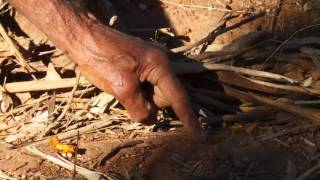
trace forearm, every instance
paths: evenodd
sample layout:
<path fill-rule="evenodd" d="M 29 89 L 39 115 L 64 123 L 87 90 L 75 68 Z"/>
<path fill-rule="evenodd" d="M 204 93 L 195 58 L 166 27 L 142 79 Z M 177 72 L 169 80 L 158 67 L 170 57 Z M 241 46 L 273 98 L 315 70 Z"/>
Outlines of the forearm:
<path fill-rule="evenodd" d="M 103 34 L 105 42 L 111 42 L 111 47 L 117 39 L 121 39 L 124 35 L 98 23 L 88 17 L 84 9 L 75 6 L 73 2 L 66 0 L 9 0 L 10 4 L 23 14 L 44 33 L 45 33 L 56 46 L 67 54 L 78 64 L 81 58 L 73 58 L 73 51 L 77 53 L 85 51 L 91 51 L 87 53 L 100 54 L 94 50 L 99 46 L 98 38 L 92 34 Z M 106 44 L 100 44 L 101 46 Z M 79 57 L 78 53 L 77 57 Z"/>
<path fill-rule="evenodd" d="M 42 31 L 60 48 L 64 50 L 69 49 L 71 41 L 74 40 L 74 36 L 79 27 L 85 25 L 85 23 L 82 19 L 86 20 L 84 13 L 82 12 L 75 11 L 73 7 L 66 1 L 62 0 L 29 0 L 25 1 L 17 0 L 9 0 L 9 3 L 13 6 L 20 12 L 23 14 Z"/>

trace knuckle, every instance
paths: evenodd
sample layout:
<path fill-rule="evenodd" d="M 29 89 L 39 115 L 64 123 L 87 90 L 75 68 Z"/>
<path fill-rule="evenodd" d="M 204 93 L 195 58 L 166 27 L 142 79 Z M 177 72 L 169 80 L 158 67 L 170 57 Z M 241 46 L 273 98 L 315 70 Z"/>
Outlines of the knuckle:
<path fill-rule="evenodd" d="M 145 56 L 145 58 L 147 62 L 152 64 L 154 63 L 158 65 L 160 64 L 158 63 L 167 63 L 168 61 L 168 57 L 167 52 L 163 49 L 158 47 L 154 47 L 152 48 L 147 50 Z"/>
<path fill-rule="evenodd" d="M 126 84 L 120 87 L 114 87 L 113 89 L 115 97 L 120 101 L 120 102 L 125 103 L 130 100 L 131 97 L 132 99 L 132 95 L 136 92 L 137 89 L 138 88 L 129 83 Z"/>
<path fill-rule="evenodd" d="M 131 118 L 136 122 L 140 123 L 144 123 L 148 121 L 153 115 L 153 113 L 151 109 L 145 109 L 141 110 L 138 110 L 140 111 Z"/>
<path fill-rule="evenodd" d="M 157 79 L 163 74 L 170 68 L 169 66 L 168 57 L 166 51 L 160 48 L 156 47 L 152 47 L 152 48 L 147 49 L 144 54 L 144 62 L 145 66 L 143 66 L 144 68 L 143 67 L 140 74 L 141 76 L 141 80 L 147 80 L 151 82 L 157 82 Z"/>

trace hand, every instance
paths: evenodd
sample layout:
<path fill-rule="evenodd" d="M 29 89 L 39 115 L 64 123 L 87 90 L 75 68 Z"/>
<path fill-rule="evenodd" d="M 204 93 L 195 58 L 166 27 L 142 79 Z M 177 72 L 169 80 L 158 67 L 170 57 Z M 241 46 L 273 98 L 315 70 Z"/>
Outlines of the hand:
<path fill-rule="evenodd" d="M 84 35 L 85 39 L 79 41 L 80 43 L 72 47 L 81 47 L 72 51 L 71 55 L 73 59 L 78 59 L 78 64 L 81 72 L 94 84 L 101 89 L 115 96 L 124 106 L 134 121 L 147 124 L 152 124 L 156 122 L 156 112 L 158 108 L 172 106 L 177 115 L 182 121 L 187 131 L 196 139 L 203 140 L 202 130 L 190 104 L 188 96 L 173 72 L 168 62 L 168 58 L 164 49 L 157 45 L 140 40 L 115 31 L 106 30 L 104 27 L 92 25 L 89 33 Z M 144 88 L 147 82 L 151 88 Z"/>
<path fill-rule="evenodd" d="M 73 5 L 72 1 L 49 0 L 30 0 L 26 1 L 16 0 L 9 0 L 9 3 L 15 7 L 32 21 L 38 28 L 44 32 L 57 47 L 61 49 L 78 65 L 81 72 L 95 85 L 101 89 L 115 96 L 125 107 L 134 121 L 148 124 L 156 122 L 156 109 L 167 106 L 172 106 L 178 117 L 182 121 L 187 132 L 196 140 L 205 141 L 205 137 L 190 104 L 188 97 L 186 93 L 170 68 L 165 50 L 158 46 L 126 35 L 104 26 L 89 18 L 86 11 Z M 147 83 L 152 86 L 151 91 L 142 87 Z"/>

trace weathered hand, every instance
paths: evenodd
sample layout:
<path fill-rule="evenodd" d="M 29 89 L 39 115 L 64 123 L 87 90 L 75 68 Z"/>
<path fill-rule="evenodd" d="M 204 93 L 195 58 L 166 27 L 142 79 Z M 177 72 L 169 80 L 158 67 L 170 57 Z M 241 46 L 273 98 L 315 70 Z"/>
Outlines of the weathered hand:
<path fill-rule="evenodd" d="M 110 32 L 105 30 L 103 27 L 93 25 L 91 28 L 92 34 L 87 36 L 91 38 L 82 41 L 86 42 L 80 45 L 82 50 L 77 49 L 72 53 L 73 58 L 80 59 L 84 61 L 77 61 L 81 72 L 94 84 L 103 90 L 115 96 L 124 106 L 128 111 L 131 117 L 134 121 L 149 124 L 155 123 L 156 119 L 156 112 L 157 108 L 172 106 L 177 115 L 182 121 L 187 131 L 195 138 L 199 139 L 203 138 L 201 133 L 201 128 L 190 105 L 189 98 L 171 69 L 168 62 L 168 58 L 164 49 L 154 44 L 116 32 L 110 36 Z M 149 83 L 149 88 L 144 85 Z"/>
<path fill-rule="evenodd" d="M 95 85 L 101 89 L 115 96 L 125 107 L 134 121 L 151 124 L 155 122 L 156 118 L 156 108 L 168 106 L 172 106 L 177 115 L 183 123 L 188 133 L 197 140 L 204 141 L 205 137 L 190 104 L 188 97 L 186 93 L 170 68 L 165 50 L 158 46 L 124 34 L 104 26 L 89 18 L 84 10 L 73 5 L 72 1 L 60 0 L 30 0 L 26 1 L 16 0 L 9 0 L 9 2 L 32 21 L 41 30 L 45 33 L 56 46 L 64 51 L 79 67 L 81 72 Z M 147 82 L 152 88 L 143 88 Z"/>

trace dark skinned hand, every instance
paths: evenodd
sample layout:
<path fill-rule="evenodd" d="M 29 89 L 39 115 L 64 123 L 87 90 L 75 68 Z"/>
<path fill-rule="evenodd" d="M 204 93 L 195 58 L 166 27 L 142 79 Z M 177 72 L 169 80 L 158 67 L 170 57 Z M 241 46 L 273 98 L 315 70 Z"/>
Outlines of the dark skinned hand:
<path fill-rule="evenodd" d="M 9 0 L 10 3 L 23 13 L 59 47 L 77 64 L 82 74 L 87 78 L 95 85 L 104 91 L 114 95 L 124 106 L 134 121 L 148 124 L 152 124 L 156 122 L 156 109 L 171 106 L 183 124 L 188 134 L 192 136 L 195 140 L 204 141 L 205 137 L 194 113 L 186 93 L 181 84 L 173 72 L 168 62 L 168 57 L 166 52 L 162 47 L 127 35 L 106 27 L 87 17 L 83 12 L 79 12 L 66 1 L 62 0 L 30 0 L 26 1 L 16 0 Z M 145 88 L 146 83 L 149 88 Z"/>

